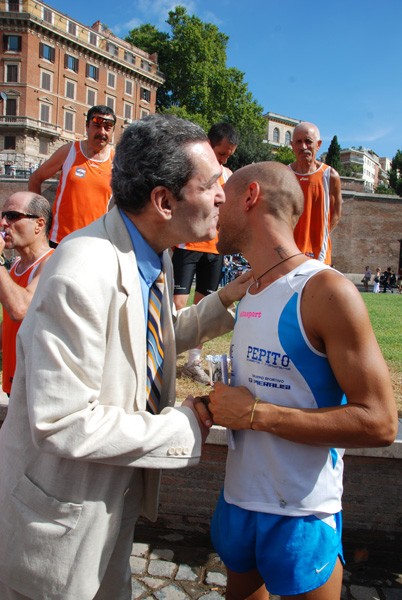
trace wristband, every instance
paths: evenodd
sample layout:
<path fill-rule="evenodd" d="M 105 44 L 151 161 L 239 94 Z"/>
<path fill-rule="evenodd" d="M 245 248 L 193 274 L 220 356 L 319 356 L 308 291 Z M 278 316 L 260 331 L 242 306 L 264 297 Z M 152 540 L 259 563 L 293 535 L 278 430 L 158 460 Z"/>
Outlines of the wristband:
<path fill-rule="evenodd" d="M 250 429 L 253 429 L 252 426 L 253 421 L 254 417 L 255 410 L 257 405 L 260 400 L 260 397 L 256 397 L 252 410 L 251 414 L 250 423 Z"/>

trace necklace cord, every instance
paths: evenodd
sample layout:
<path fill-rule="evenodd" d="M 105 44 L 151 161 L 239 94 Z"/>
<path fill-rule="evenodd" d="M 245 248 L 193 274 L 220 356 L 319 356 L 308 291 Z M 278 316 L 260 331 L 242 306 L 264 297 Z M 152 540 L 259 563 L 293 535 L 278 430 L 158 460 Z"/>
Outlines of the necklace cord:
<path fill-rule="evenodd" d="M 275 268 L 285 262 L 295 257 L 303 254 L 303 252 L 299 252 L 284 259 L 280 261 L 273 266 L 268 269 L 258 277 L 256 279 L 255 277 L 254 285 L 255 283 L 258 290 L 260 286 L 259 281 L 262 277 Z"/>

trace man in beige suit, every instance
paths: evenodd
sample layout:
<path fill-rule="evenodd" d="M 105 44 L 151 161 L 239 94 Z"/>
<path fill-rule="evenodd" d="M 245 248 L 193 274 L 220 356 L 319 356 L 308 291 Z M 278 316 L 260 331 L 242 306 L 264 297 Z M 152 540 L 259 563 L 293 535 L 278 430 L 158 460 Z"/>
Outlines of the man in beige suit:
<path fill-rule="evenodd" d="M 135 523 L 140 512 L 155 521 L 157 514 L 160 468 L 177 468 L 197 464 L 207 429 L 200 422 L 189 398 L 181 408 L 172 408 L 175 398 L 176 354 L 231 329 L 234 322 L 228 306 L 243 295 L 247 282 L 237 282 L 176 315 L 173 303 L 173 274 L 166 248 L 187 241 L 214 239 L 223 192 L 218 182 L 221 170 L 204 132 L 197 125 L 172 117 L 154 115 L 137 122 L 125 131 L 116 151 L 112 181 L 115 206 L 106 216 L 65 238 L 47 264 L 17 339 L 17 367 L 7 418 L 0 432 L 0 596 L 1 600 L 131 600 L 131 578 L 129 559 Z M 159 415 L 146 412 L 146 337 L 149 288 L 161 268 L 166 279 L 162 303 L 163 346 L 165 351 Z"/>

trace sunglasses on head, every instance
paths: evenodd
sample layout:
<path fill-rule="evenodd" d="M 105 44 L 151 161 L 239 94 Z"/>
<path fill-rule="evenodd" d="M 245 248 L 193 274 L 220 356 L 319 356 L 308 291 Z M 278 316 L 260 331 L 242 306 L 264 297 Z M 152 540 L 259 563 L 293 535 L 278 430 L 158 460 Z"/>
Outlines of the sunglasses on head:
<path fill-rule="evenodd" d="M 1 216 L 6 219 L 9 223 L 14 222 L 23 218 L 28 218 L 32 219 L 39 218 L 39 216 L 37 215 L 15 211 L 9 210 L 11 211 L 5 211 L 1 212 Z"/>
<path fill-rule="evenodd" d="M 106 119 L 102 117 L 98 116 L 92 116 L 91 119 L 95 125 L 99 127 L 103 127 L 107 130 L 111 130 L 114 126 L 115 125 L 115 121 L 110 119 Z"/>

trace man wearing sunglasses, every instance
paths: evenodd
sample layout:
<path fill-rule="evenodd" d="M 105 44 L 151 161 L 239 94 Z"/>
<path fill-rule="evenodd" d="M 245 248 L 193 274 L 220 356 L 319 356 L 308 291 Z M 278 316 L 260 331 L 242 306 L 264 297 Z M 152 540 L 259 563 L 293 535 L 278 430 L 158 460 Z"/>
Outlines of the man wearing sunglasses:
<path fill-rule="evenodd" d="M 1 333 L 1 345 L 3 352 L 3 391 L 9 395 L 14 375 L 16 359 L 16 336 L 30 304 L 44 266 L 53 251 L 49 248 L 48 237 L 52 219 L 51 207 L 46 199 L 36 194 L 29 192 L 17 192 L 9 197 L 6 201 L 1 216 L 0 226 L 4 233 L 4 237 L 0 235 L 0 301 L 3 307 L 3 319 Z M 13 249 L 17 251 L 19 256 L 13 264 L 9 274 L 4 265 L 4 260 L 2 256 L 4 249 Z"/>
<path fill-rule="evenodd" d="M 52 177 L 61 170 L 60 180 L 53 208 L 53 223 L 50 235 L 50 245 L 55 248 L 66 235 L 89 224 L 107 212 L 109 203 L 112 195 L 111 188 L 111 173 L 114 151 L 110 146 L 113 136 L 116 118 L 112 109 L 103 105 L 93 106 L 88 112 L 86 123 L 87 139 L 66 144 L 60 148 L 30 176 L 29 185 L 29 190 L 40 194 L 42 182 Z"/>

